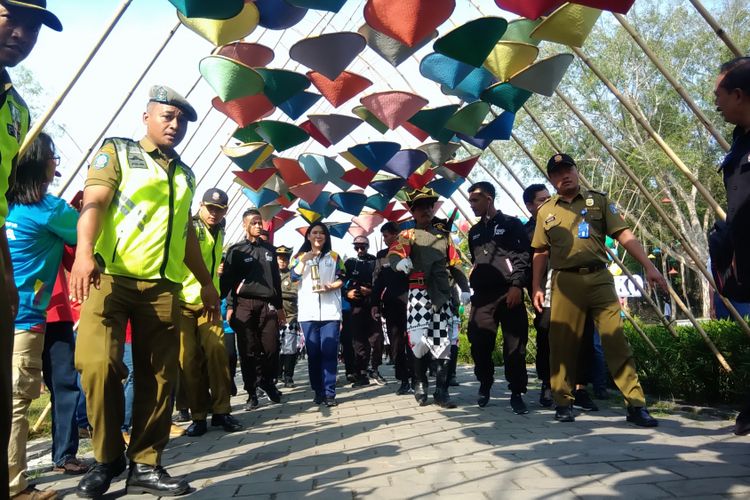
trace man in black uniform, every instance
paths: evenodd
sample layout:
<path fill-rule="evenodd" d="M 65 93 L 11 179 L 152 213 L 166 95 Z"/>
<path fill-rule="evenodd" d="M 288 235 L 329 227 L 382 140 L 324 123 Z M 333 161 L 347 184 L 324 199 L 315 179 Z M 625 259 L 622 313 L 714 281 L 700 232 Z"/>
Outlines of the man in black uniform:
<path fill-rule="evenodd" d="M 353 243 L 357 256 L 347 259 L 345 263 L 346 272 L 344 294 L 351 308 L 343 314 L 343 329 L 347 331 L 346 337 L 351 339 L 354 352 L 354 372 L 356 378 L 352 387 L 368 385 L 370 378 L 380 385 L 386 384 L 385 379 L 379 374 L 379 367 L 382 362 L 382 356 L 384 337 L 380 324 L 374 320 L 371 315 L 373 276 L 376 258 L 367 252 L 370 244 L 366 236 L 356 236 Z"/>
<path fill-rule="evenodd" d="M 733 264 L 731 268 L 731 275 L 736 281 L 735 296 L 729 298 L 743 301 L 747 301 L 750 296 L 750 233 L 746 230 L 748 217 L 750 216 L 750 57 L 739 57 L 725 63 L 721 66 L 715 89 L 715 104 L 725 120 L 735 126 L 731 148 L 720 167 L 727 194 L 727 214 L 726 223 L 729 229 L 730 243 L 733 253 Z M 735 433 L 741 436 L 750 433 L 750 403 L 741 411 L 736 420 Z"/>
<path fill-rule="evenodd" d="M 293 248 L 281 245 L 276 248 L 277 261 L 281 278 L 281 290 L 283 302 L 283 308 L 287 324 L 281 327 L 280 336 L 280 375 L 285 387 L 295 387 L 293 376 L 297 358 L 298 336 L 299 325 L 296 319 L 297 313 L 297 284 L 291 280 L 289 264 Z"/>
<path fill-rule="evenodd" d="M 487 182 L 477 182 L 468 189 L 471 208 L 480 219 L 469 231 L 469 246 L 473 267 L 470 277 L 470 283 L 474 293 L 471 299 L 472 307 L 467 331 L 475 366 L 475 374 L 480 383 L 478 405 L 483 408 L 489 402 L 494 373 L 494 365 L 492 359 L 499 324 L 502 325 L 505 373 L 511 392 L 511 407 L 516 414 L 529 413 L 522 396 L 526 391 L 528 379 L 525 362 L 526 346 L 528 339 L 528 319 L 523 300 L 523 289 L 528 284 L 530 261 L 530 244 L 522 223 L 517 218 L 505 215 L 494 207 L 495 191 L 494 186 Z"/>
<path fill-rule="evenodd" d="M 391 268 L 387 255 L 390 247 L 396 242 L 399 234 L 399 227 L 393 222 L 387 222 L 380 228 L 385 248 L 376 255 L 377 259 L 374 274 L 372 310 L 373 319 L 380 321 L 381 313 L 385 320 L 391 351 L 390 358 L 394 363 L 396 379 L 401 380 L 401 385 L 395 394 L 400 395 L 406 395 L 413 392 L 412 385 L 410 381 L 413 377 L 413 362 L 411 350 L 408 346 L 406 332 L 407 314 L 408 278 L 404 273 L 397 272 Z"/>
<path fill-rule="evenodd" d="M 241 355 L 246 355 L 248 363 L 247 386 L 250 406 L 257 405 L 256 387 L 262 389 L 273 403 L 281 403 L 281 394 L 273 383 L 277 372 L 279 349 L 279 328 L 286 323 L 283 309 L 280 274 L 274 247 L 261 239 L 262 217 L 258 209 L 249 209 L 243 215 L 246 232 L 246 240 L 231 246 L 228 250 L 220 282 L 222 298 L 231 293 L 233 313 L 229 324 L 236 333 L 240 347 Z M 239 343 L 240 338 L 245 340 Z"/>

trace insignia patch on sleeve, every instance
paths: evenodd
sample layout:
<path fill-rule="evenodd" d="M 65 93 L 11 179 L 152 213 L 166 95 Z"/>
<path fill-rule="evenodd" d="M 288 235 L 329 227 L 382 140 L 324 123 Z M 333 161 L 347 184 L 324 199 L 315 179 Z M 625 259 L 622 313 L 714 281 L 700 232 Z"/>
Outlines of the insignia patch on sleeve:
<path fill-rule="evenodd" d="M 615 204 L 614 203 L 610 203 L 609 205 L 609 209 L 612 214 L 617 214 L 618 212 L 618 210 Z"/>
<path fill-rule="evenodd" d="M 93 169 L 100 170 L 106 167 L 110 163 L 110 158 L 109 154 L 105 153 L 99 153 L 92 163 Z"/>

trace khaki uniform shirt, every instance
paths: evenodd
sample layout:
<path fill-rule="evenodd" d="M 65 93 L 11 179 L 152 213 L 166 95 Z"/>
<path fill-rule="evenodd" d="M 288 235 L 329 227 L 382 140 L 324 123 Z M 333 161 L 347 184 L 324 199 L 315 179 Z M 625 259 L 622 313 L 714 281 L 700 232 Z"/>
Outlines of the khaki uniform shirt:
<path fill-rule="evenodd" d="M 628 227 L 620 214 L 615 204 L 608 200 L 606 194 L 582 189 L 569 204 L 557 195 L 552 197 L 539 208 L 532 246 L 536 249 L 549 249 L 550 267 L 554 269 L 564 269 L 582 267 L 608 263 L 608 257 L 604 249 L 606 234 L 614 237 L 620 232 Z M 579 224 L 584 221 L 589 224 L 589 238 L 578 237 Z"/>

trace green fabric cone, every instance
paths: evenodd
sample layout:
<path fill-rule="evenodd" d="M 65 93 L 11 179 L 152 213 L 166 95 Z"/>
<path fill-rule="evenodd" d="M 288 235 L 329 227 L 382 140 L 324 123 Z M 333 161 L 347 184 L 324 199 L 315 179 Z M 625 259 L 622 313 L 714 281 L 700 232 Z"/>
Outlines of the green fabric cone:
<path fill-rule="evenodd" d="M 466 106 L 455 113 L 448 121 L 444 127 L 449 130 L 471 136 L 476 134 L 490 110 L 488 102 L 477 101 Z"/>
<path fill-rule="evenodd" d="M 498 83 L 485 90 L 482 94 L 481 99 L 486 102 L 499 107 L 509 112 L 516 113 L 531 96 L 533 92 L 517 88 L 508 83 Z"/>
<path fill-rule="evenodd" d="M 530 35 L 533 30 L 541 23 L 542 19 L 532 20 L 522 18 L 509 22 L 506 30 L 501 39 L 504 41 L 515 41 L 530 44 L 537 46 L 540 42 L 540 40 L 531 38 Z"/>
<path fill-rule="evenodd" d="M 475 67 L 480 67 L 491 51 L 504 34 L 508 25 L 505 19 L 498 17 L 485 17 L 470 21 L 436 40 L 433 46 L 434 50 L 447 56 Z"/>
<path fill-rule="evenodd" d="M 201 74 L 223 102 L 259 93 L 263 90 L 264 84 L 262 76 L 253 69 L 227 57 L 212 55 L 202 59 L 199 64 L 199 70 Z"/>
<path fill-rule="evenodd" d="M 461 107 L 457 104 L 453 104 L 430 109 L 424 109 L 419 111 L 407 121 L 409 122 L 432 136 L 439 134 L 443 129 L 448 121 L 456 112 Z"/>
<path fill-rule="evenodd" d="M 263 92 L 273 104 L 277 106 L 287 101 L 294 96 L 302 92 L 309 87 L 311 83 L 305 75 L 288 70 L 264 68 L 257 68 L 256 72 L 261 75 L 264 81 L 264 87 Z"/>
<path fill-rule="evenodd" d="M 363 120 L 382 134 L 384 134 L 390 129 L 370 112 L 366 107 L 362 106 L 358 106 L 353 108 L 352 112 L 357 116 Z"/>

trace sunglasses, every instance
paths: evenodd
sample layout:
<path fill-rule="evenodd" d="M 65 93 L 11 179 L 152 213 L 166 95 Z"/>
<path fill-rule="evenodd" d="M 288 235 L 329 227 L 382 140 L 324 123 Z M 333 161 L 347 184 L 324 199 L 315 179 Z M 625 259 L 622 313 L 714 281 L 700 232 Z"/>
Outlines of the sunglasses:
<path fill-rule="evenodd" d="M 363 249 L 367 249 L 369 247 L 366 245 L 354 245 L 354 249 L 357 250 Z"/>

